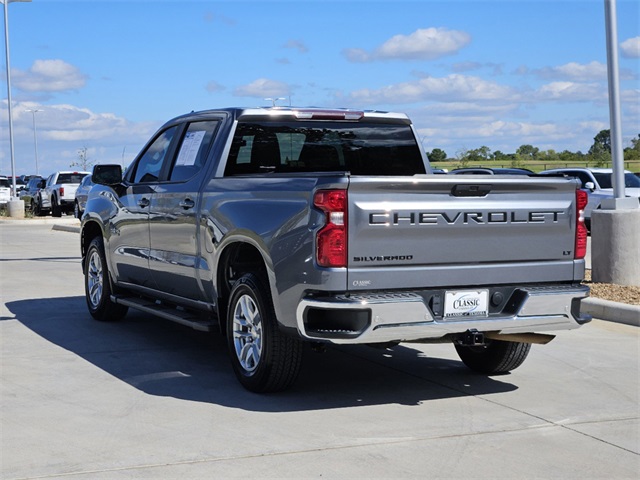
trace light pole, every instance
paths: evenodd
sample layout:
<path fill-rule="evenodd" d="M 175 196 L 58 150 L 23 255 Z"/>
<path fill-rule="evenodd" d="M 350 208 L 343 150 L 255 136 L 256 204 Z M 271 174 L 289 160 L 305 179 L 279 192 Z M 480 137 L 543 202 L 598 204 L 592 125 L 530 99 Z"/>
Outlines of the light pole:
<path fill-rule="evenodd" d="M 33 121 L 34 141 L 35 155 L 36 175 L 40 176 L 39 175 L 38 158 L 37 133 L 35 115 L 37 112 L 41 112 L 44 110 L 38 109 L 27 109 L 26 112 L 28 112 L 32 113 Z"/>
<path fill-rule="evenodd" d="M 31 0 L 0 0 L 4 6 L 5 45 L 6 63 L 7 92 L 8 94 L 8 111 L 9 133 L 10 152 L 13 189 L 13 193 L 12 198 L 15 198 L 17 190 L 16 184 L 15 161 L 14 154 L 13 135 L 12 112 L 11 84 L 10 69 L 10 56 L 9 41 L 8 18 L 8 4 L 14 2 L 31 2 Z"/>
<path fill-rule="evenodd" d="M 604 0 L 605 16 L 610 123 L 614 197 L 602 199 L 601 208 L 593 210 L 591 221 L 591 248 L 592 280 L 596 282 L 640 286 L 640 251 L 637 246 L 640 242 L 640 206 L 636 197 L 625 197 L 625 185 L 621 127 L 617 40 L 617 23 L 616 0 Z"/>

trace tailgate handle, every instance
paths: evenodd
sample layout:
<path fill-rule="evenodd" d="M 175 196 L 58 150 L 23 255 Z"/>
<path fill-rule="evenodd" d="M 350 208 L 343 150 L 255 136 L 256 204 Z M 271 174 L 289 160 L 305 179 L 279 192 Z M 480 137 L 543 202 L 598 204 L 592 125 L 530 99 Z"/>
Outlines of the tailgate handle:
<path fill-rule="evenodd" d="M 451 194 L 456 197 L 483 197 L 490 193 L 492 185 L 480 184 L 460 184 L 454 186 L 451 191 Z"/>

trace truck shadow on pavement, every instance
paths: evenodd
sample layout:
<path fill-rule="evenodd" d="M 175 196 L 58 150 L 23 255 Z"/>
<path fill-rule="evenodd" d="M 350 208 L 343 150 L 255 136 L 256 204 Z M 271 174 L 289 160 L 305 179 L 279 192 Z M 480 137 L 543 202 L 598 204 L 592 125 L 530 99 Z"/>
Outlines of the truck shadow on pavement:
<path fill-rule="evenodd" d="M 222 405 L 251 411 L 274 412 L 303 411 L 386 404 L 416 405 L 440 399 L 494 394 L 516 390 L 516 386 L 505 381 L 509 375 L 491 378 L 470 372 L 457 358 L 451 345 L 430 345 L 417 347 L 400 345 L 392 349 L 375 349 L 367 346 L 329 347 L 325 353 L 318 353 L 306 348 L 299 378 L 290 390 L 276 394 L 258 395 L 244 390 L 235 378 L 228 357 L 225 339 L 222 335 L 204 333 L 131 310 L 123 321 L 113 323 L 93 321 L 87 310 L 84 297 L 34 299 L 10 302 L 5 305 L 19 322 L 46 340 L 74 354 L 113 376 L 147 394 Z M 451 359 L 425 355 L 432 350 Z M 14 320 L 10 316 L 0 320 Z"/>

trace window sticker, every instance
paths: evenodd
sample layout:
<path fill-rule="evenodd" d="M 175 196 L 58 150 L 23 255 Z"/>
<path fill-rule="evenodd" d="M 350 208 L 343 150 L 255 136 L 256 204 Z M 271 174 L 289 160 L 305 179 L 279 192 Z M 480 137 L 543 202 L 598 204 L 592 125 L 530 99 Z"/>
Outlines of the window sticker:
<path fill-rule="evenodd" d="M 203 130 L 199 130 L 201 131 L 187 132 L 185 136 L 176 162 L 176 166 L 182 165 L 185 166 L 191 166 L 195 165 L 196 158 L 206 132 Z"/>

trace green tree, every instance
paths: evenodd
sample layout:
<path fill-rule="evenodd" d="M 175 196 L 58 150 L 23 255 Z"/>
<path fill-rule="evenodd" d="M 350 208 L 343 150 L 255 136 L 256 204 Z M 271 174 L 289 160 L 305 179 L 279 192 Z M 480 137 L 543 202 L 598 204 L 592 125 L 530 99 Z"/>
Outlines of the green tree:
<path fill-rule="evenodd" d="M 481 147 L 467 151 L 467 156 L 469 161 L 474 162 L 481 162 L 490 160 L 492 157 L 491 149 L 486 146 L 481 146 Z"/>
<path fill-rule="evenodd" d="M 495 160 L 501 162 L 512 162 L 513 160 L 514 154 L 506 154 L 499 150 L 496 150 L 493 154 L 494 161 Z"/>
<path fill-rule="evenodd" d="M 526 144 L 519 147 L 516 152 L 517 155 L 521 156 L 523 161 L 537 160 L 538 155 L 539 151 L 539 148 L 533 146 L 528 144 Z"/>
<path fill-rule="evenodd" d="M 594 137 L 594 143 L 588 153 L 592 153 L 591 151 L 597 144 L 604 148 L 605 151 L 611 153 L 611 142 L 610 129 L 602 130 Z"/>
<path fill-rule="evenodd" d="M 554 150 L 550 149 L 545 151 L 539 152 L 538 157 L 537 155 L 537 160 L 547 162 L 557 162 L 560 158 L 558 153 Z"/>
<path fill-rule="evenodd" d="M 631 146 L 624 149 L 624 160 L 640 160 L 640 133 L 638 137 L 631 140 Z"/>
<path fill-rule="evenodd" d="M 427 154 L 428 158 L 430 162 L 443 162 L 447 160 L 447 155 L 445 151 L 441 149 L 437 148 L 434 148 L 431 152 Z"/>
<path fill-rule="evenodd" d="M 611 154 L 602 143 L 595 142 L 591 147 L 587 156 L 588 158 L 588 162 L 592 164 L 597 167 L 603 167 L 611 161 Z"/>
<path fill-rule="evenodd" d="M 558 154 L 558 157 L 559 161 L 566 163 L 583 161 L 582 160 L 582 155 L 577 153 L 572 152 L 568 150 L 564 150 Z"/>
<path fill-rule="evenodd" d="M 456 152 L 456 158 L 458 162 L 458 166 L 462 168 L 463 168 L 467 167 L 470 161 L 469 150 L 463 147 L 464 148 L 462 148 Z"/>

